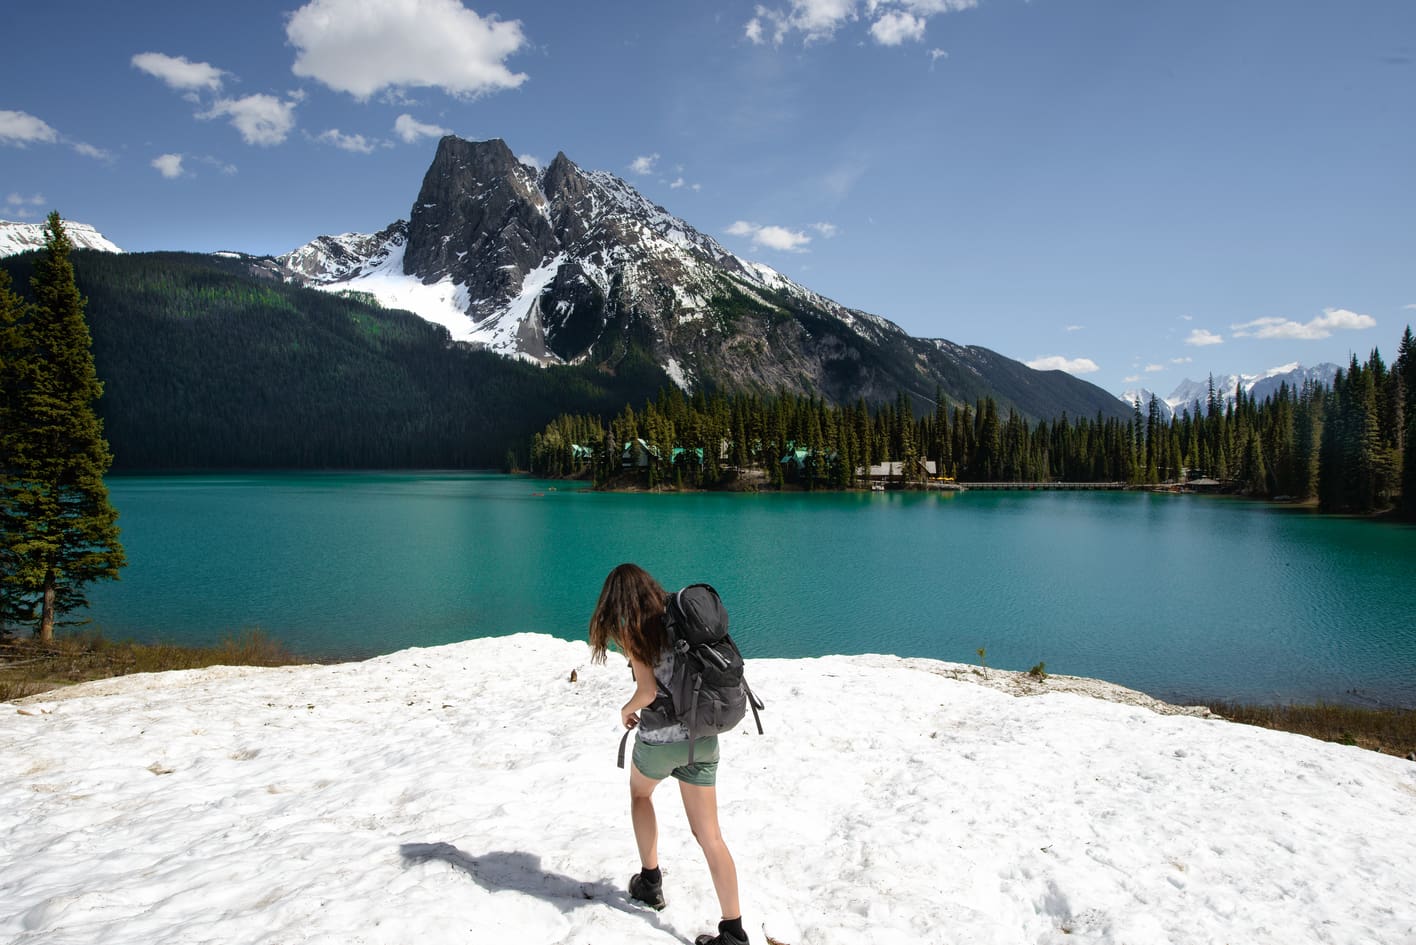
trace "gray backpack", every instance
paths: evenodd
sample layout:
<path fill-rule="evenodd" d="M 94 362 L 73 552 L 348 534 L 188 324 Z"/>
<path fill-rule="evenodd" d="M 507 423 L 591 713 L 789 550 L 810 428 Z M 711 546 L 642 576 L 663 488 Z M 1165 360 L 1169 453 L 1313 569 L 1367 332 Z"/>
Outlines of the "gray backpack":
<path fill-rule="evenodd" d="M 673 649 L 672 674 L 667 687 L 660 682 L 658 696 L 648 710 L 684 724 L 690 737 L 689 764 L 693 763 L 696 740 L 733 729 L 744 717 L 750 706 L 759 735 L 764 733 L 758 712 L 766 706 L 756 697 L 744 678 L 744 660 L 728 632 L 728 617 L 717 591 L 708 584 L 696 584 L 683 588 L 669 599 L 665 617 L 669 646 Z M 623 769 L 628 730 L 620 743 L 618 763 Z"/>

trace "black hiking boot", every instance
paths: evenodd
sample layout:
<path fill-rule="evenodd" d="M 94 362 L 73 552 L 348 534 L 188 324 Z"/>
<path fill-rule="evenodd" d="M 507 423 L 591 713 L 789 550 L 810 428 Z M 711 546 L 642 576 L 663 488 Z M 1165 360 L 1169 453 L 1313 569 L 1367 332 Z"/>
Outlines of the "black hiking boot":
<path fill-rule="evenodd" d="M 630 898 L 644 904 L 657 911 L 665 908 L 666 904 L 662 889 L 662 878 L 654 879 L 649 879 L 641 872 L 630 877 L 628 884 L 628 890 Z"/>
<path fill-rule="evenodd" d="M 711 936 L 706 934 L 698 936 L 695 941 L 695 945 L 750 945 L 741 924 L 741 918 L 733 920 L 719 922 L 719 934 Z"/>

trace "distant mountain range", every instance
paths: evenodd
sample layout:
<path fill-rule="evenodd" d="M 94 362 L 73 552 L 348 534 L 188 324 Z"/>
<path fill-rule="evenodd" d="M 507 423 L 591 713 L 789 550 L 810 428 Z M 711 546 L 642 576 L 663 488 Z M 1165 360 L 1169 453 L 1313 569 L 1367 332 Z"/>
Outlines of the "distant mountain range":
<path fill-rule="evenodd" d="M 1283 384 L 1292 389 L 1300 389 L 1306 381 L 1330 386 L 1340 366 L 1326 361 L 1312 367 L 1305 367 L 1295 362 L 1254 374 L 1224 375 L 1213 378 L 1214 389 L 1228 404 L 1234 402 L 1236 390 L 1242 387 L 1246 395 L 1258 401 L 1263 401 L 1277 394 Z M 1163 417 L 1167 420 L 1188 408 L 1194 415 L 1196 402 L 1203 409 L 1208 400 L 1210 378 L 1200 381 L 1186 378 L 1178 384 L 1168 397 L 1158 397 Z M 1119 399 L 1127 404 L 1134 404 L 1138 399 L 1144 414 L 1154 393 L 1142 387 L 1119 394 Z"/>
<path fill-rule="evenodd" d="M 44 223 L 29 223 L 0 220 L 0 258 L 44 247 Z M 123 253 L 121 249 L 103 236 L 92 225 L 65 220 L 65 230 L 75 247 L 79 249 L 91 249 L 114 253 Z"/>

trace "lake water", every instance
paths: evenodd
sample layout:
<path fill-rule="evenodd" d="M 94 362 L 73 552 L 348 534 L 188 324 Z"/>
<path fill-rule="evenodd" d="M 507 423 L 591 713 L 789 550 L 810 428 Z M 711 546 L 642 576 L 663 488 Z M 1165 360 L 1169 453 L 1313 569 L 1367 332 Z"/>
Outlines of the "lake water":
<path fill-rule="evenodd" d="M 93 623 L 110 636 L 206 643 L 257 626 L 298 652 L 319 657 L 355 657 L 523 630 L 581 639 L 605 574 L 620 561 L 638 561 L 669 587 L 706 580 L 720 589 L 731 614 L 733 632 L 747 656 L 802 657 L 834 653 L 882 652 L 975 663 L 983 646 L 990 666 L 1024 670 L 1043 659 L 1049 672 L 1101 677 L 1173 700 L 1212 697 L 1265 701 L 1329 699 L 1416 706 L 1416 528 L 1332 518 L 1245 501 L 1138 493 L 595 494 L 572 484 L 463 473 L 359 473 L 115 478 L 109 481 L 130 563 L 120 581 L 91 586 Z"/>

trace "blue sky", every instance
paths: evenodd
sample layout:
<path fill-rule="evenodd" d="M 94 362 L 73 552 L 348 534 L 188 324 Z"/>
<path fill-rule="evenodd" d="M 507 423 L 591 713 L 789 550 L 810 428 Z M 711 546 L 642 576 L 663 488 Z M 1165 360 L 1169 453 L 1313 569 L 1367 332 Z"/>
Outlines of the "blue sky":
<path fill-rule="evenodd" d="M 1416 322 L 1416 4 L 1408 2 L 1045 0 L 780 0 L 707 4 L 673 0 L 535 3 L 506 0 L 249 0 L 243 4 L 81 2 L 7 5 L 0 71 L 0 219 L 36 219 L 52 208 L 95 227 L 126 250 L 284 252 L 322 233 L 375 230 L 407 215 L 441 132 L 506 140 L 516 152 L 547 162 L 560 149 L 583 167 L 612 170 L 703 232 L 841 302 L 889 317 L 914 334 L 986 346 L 1040 366 L 1058 364 L 1113 391 L 1143 385 L 1164 395 L 1184 376 L 1259 371 L 1289 362 L 1341 361 L 1379 346 L 1390 359 L 1405 323 Z"/>

